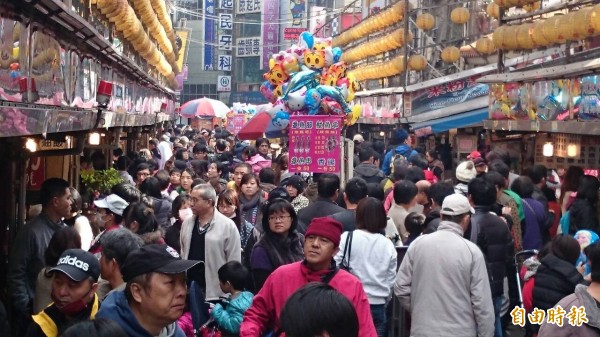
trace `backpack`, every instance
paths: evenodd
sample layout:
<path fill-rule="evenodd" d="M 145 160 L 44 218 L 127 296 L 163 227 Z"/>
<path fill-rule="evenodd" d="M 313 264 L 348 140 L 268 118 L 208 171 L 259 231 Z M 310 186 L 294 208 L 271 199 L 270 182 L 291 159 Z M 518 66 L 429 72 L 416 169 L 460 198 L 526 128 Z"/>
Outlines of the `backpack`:
<path fill-rule="evenodd" d="M 395 147 L 393 150 L 392 148 L 392 157 L 390 163 L 390 176 L 393 176 L 395 164 L 407 163 L 408 162 L 408 158 L 407 158 L 403 155 L 399 153 L 398 154 Z"/>

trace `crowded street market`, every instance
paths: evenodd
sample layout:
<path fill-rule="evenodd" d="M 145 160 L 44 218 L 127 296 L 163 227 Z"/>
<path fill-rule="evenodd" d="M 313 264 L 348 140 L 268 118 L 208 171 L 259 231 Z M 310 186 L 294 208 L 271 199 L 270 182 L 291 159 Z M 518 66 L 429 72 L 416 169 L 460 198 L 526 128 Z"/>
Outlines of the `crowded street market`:
<path fill-rule="evenodd" d="M 0 337 L 226 337 L 523 337 L 600 336 L 600 0 L 235 0 L 1 0 L 0 5 L 0 157 L 0 276 Z"/>

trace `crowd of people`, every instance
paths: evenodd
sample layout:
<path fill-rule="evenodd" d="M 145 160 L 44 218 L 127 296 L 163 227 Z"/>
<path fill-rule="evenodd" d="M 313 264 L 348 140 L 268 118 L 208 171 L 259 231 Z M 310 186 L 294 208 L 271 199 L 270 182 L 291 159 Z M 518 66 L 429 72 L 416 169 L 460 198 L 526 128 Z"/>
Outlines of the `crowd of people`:
<path fill-rule="evenodd" d="M 119 149 L 113 151 L 113 163 L 123 181 L 93 201 L 92 215 L 82 216 L 83 197 L 64 180 L 52 177 L 43 183 L 40 195 L 43 210 L 18 232 L 10 254 L 8 285 L 12 332 L 16 336 L 196 336 L 200 330 L 220 331 L 224 336 L 280 336 L 388 336 L 392 292 L 411 315 L 410 330 L 414 336 L 504 336 L 510 324 L 510 309 L 521 305 L 520 291 L 526 311 L 550 309 L 558 303 L 579 303 L 589 310 L 588 319 L 598 312 L 594 299 L 599 302 L 600 260 L 598 238 L 598 179 L 575 167 L 553 175 L 539 164 L 516 176 L 510 158 L 505 151 L 473 152 L 453 170 L 435 149 L 422 153 L 414 148 L 408 133 L 398 128 L 387 151 L 384 144 L 366 142 L 360 134 L 354 137 L 356 152 L 353 178 L 342 184 L 337 174 L 295 174 L 288 171 L 288 155 L 284 146 L 276 156 L 268 139 L 260 138 L 253 142 L 236 142 L 225 130 L 175 130 L 149 142 L 147 149 L 125 154 Z M 514 253 L 524 250 L 540 252 L 523 262 L 523 290 L 518 287 Z M 527 334 L 543 336 L 568 336 L 559 328 L 527 324 Z M 90 159 L 95 169 L 103 169 L 101 160 Z M 591 322 L 586 328 L 597 329 Z"/>

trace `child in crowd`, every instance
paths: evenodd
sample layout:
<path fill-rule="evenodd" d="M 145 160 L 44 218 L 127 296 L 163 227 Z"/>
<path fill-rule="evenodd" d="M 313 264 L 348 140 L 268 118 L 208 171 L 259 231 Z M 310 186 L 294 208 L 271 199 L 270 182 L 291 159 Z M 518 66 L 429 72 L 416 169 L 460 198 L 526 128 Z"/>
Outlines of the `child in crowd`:
<path fill-rule="evenodd" d="M 216 304 L 211 311 L 211 316 L 218 325 L 221 330 L 227 334 L 238 335 L 243 316 L 245 312 L 252 304 L 253 294 L 247 291 L 242 291 L 248 277 L 249 271 L 240 262 L 234 261 L 230 261 L 222 266 L 218 271 L 218 276 L 220 283 L 221 290 L 225 293 L 231 294 L 224 308 L 221 304 Z"/>
<path fill-rule="evenodd" d="M 411 212 L 406 216 L 405 221 L 405 229 L 409 232 L 409 236 L 404 244 L 407 246 L 418 237 L 422 234 L 425 217 L 424 215 L 416 212 Z"/>

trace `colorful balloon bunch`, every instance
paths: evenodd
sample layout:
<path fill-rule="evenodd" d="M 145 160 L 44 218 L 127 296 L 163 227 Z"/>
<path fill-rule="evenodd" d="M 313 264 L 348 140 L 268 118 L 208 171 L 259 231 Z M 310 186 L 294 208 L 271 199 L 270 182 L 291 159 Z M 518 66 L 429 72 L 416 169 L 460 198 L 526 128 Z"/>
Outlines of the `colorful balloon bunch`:
<path fill-rule="evenodd" d="M 316 38 L 310 32 L 306 31 L 300 34 L 298 43 L 286 50 L 272 56 L 269 62 L 270 70 L 262 76 L 265 80 L 260 87 L 260 92 L 269 102 L 273 103 L 273 107 L 267 111 L 272 116 L 272 124 L 277 128 L 284 129 L 289 125 L 289 114 L 304 115 L 346 115 L 346 125 L 354 124 L 362 112 L 359 105 L 351 107 L 347 104 L 354 99 L 355 91 L 359 89 L 359 84 L 356 78 L 346 72 L 346 63 L 341 61 L 342 51 L 339 47 L 332 47 L 330 38 Z"/>

